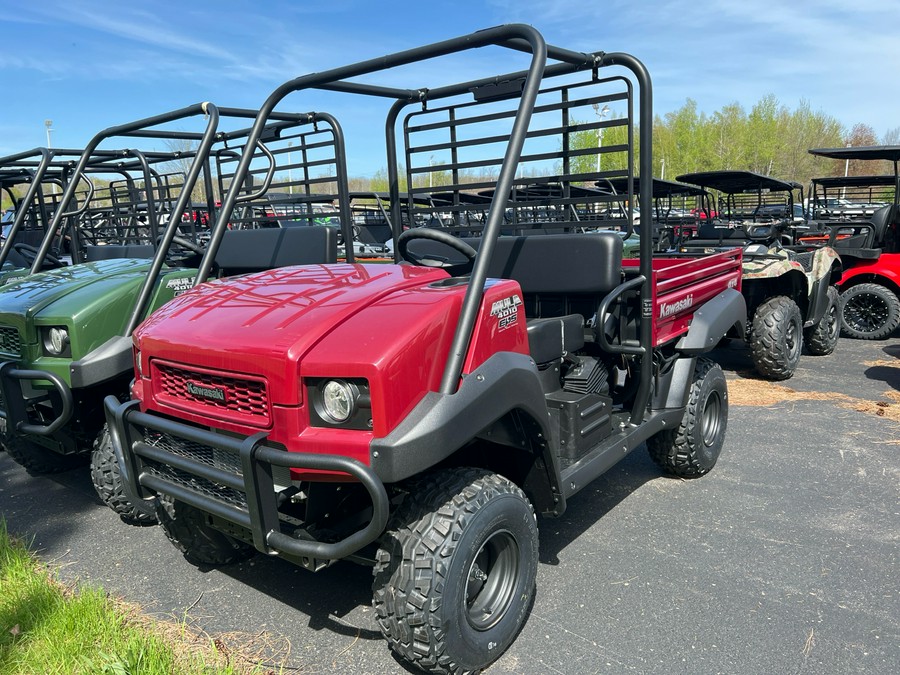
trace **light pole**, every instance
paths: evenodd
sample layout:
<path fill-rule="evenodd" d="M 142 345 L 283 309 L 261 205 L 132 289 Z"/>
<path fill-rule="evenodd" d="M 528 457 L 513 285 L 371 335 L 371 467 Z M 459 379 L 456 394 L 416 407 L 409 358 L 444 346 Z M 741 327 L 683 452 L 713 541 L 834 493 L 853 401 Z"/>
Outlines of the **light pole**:
<path fill-rule="evenodd" d="M 46 132 L 47 142 L 47 147 L 48 151 L 52 147 L 51 140 L 52 125 L 53 123 L 51 119 L 46 119 L 44 123 Z M 51 183 L 51 194 L 56 195 L 56 187 L 55 183 Z"/>
<path fill-rule="evenodd" d="M 848 177 L 849 171 L 849 161 L 850 161 L 849 157 L 845 161 L 845 171 L 844 178 Z M 842 200 L 846 198 L 846 185 L 844 185 L 842 189 L 841 196 Z M 852 147 L 852 144 L 848 142 L 845 147 L 849 148 Z"/>
<path fill-rule="evenodd" d="M 601 123 L 605 116 L 609 114 L 610 110 L 609 105 L 604 105 L 601 109 L 598 103 L 594 102 L 592 105 L 594 111 Z M 602 133 L 602 128 L 598 128 L 598 148 L 596 168 L 598 174 L 601 170 Z"/>
<path fill-rule="evenodd" d="M 287 146 L 288 150 L 287 154 L 288 160 L 288 168 L 289 190 L 289 194 L 293 194 L 292 168 L 292 154 L 291 150 L 292 146 L 292 141 L 288 141 Z"/>

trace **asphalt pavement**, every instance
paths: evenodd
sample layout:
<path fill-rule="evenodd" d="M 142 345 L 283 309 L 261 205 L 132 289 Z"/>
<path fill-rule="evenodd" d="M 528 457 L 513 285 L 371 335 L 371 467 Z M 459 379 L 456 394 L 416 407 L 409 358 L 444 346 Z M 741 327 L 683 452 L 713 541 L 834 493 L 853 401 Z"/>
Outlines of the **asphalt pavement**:
<path fill-rule="evenodd" d="M 753 379 L 747 350 L 738 342 L 716 352 L 729 380 L 731 405 L 725 450 L 712 473 L 692 482 L 662 477 L 641 448 L 571 500 L 564 517 L 539 521 L 541 555 L 537 595 L 531 616 L 514 645 L 486 672 L 500 674 L 683 673 L 713 674 L 842 673 L 892 674 L 900 672 L 900 463 L 900 337 L 881 342 L 841 340 L 833 356 L 804 358 L 793 379 L 774 385 Z M 185 562 L 157 527 L 126 526 L 94 496 L 86 467 L 50 477 L 34 477 L 0 452 L 0 511 L 12 531 L 32 540 L 41 558 L 59 567 L 63 580 L 88 582 L 142 605 L 149 614 L 186 621 L 232 648 L 255 649 L 289 673 L 404 673 L 409 671 L 392 656 L 378 630 L 370 603 L 371 570 L 342 562 L 314 575 L 280 560 L 261 557 L 220 569 L 198 569 Z"/>

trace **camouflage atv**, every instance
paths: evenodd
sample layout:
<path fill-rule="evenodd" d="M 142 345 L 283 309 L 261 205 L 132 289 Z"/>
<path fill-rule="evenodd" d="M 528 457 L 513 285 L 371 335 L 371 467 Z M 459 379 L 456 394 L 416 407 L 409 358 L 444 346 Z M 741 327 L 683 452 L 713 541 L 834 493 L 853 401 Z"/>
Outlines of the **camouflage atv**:
<path fill-rule="evenodd" d="M 835 250 L 827 246 L 810 250 L 805 246 L 793 246 L 794 234 L 803 227 L 793 221 L 793 192 L 799 185 L 744 171 L 718 171 L 679 176 L 678 180 L 721 192 L 717 212 L 729 220 L 716 220 L 698 227 L 698 237 L 685 243 L 680 250 L 711 250 L 743 246 L 742 287 L 748 310 L 747 342 L 756 371 L 768 380 L 784 380 L 790 378 L 798 365 L 803 347 L 812 355 L 828 355 L 835 350 L 840 330 L 841 302 L 836 286 L 842 275 L 842 262 Z"/>

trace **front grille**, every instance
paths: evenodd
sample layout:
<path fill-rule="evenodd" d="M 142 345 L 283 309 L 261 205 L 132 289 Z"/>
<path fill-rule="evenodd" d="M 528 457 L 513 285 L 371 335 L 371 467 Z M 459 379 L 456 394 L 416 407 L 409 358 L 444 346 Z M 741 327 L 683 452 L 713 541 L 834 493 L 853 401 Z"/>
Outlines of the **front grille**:
<path fill-rule="evenodd" d="M 154 446 L 172 454 L 184 457 L 223 470 L 240 477 L 242 474 L 239 457 L 227 451 L 192 442 L 184 439 L 177 439 L 164 434 L 153 433 L 146 436 L 144 442 L 148 445 Z M 246 497 L 244 493 L 146 458 L 142 458 L 144 469 L 150 474 L 226 503 L 245 509 L 247 508 Z"/>
<path fill-rule="evenodd" d="M 260 426 L 268 426 L 270 415 L 266 385 L 264 380 L 186 368 L 154 360 L 152 377 L 155 396 L 159 402 L 185 409 L 214 415 L 218 418 Z"/>
<path fill-rule="evenodd" d="M 17 356 L 21 355 L 21 338 L 17 328 L 8 326 L 0 326 L 0 352 Z"/>

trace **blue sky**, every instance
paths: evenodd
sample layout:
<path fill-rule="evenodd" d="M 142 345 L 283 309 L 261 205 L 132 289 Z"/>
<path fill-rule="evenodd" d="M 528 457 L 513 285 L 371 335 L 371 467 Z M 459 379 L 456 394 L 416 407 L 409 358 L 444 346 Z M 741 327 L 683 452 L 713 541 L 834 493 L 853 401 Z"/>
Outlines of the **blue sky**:
<path fill-rule="evenodd" d="M 468 33 L 485 27 L 514 22 L 529 23 L 542 32 L 549 43 L 579 51 L 627 51 L 645 62 L 653 79 L 656 115 L 680 108 L 690 96 L 701 110 L 709 114 L 734 101 L 748 109 L 768 93 L 793 110 L 803 99 L 815 110 L 832 115 L 848 128 L 859 122 L 872 126 L 879 137 L 900 128 L 900 89 L 895 80 L 900 67 L 900 42 L 897 38 L 900 0 L 670 0 L 581 0 L 425 0 L 376 3 L 360 0 L 242 2 L 238 0 L 155 0 L 151 3 L 126 3 L 96 0 L 44 0 L 39 3 L 8 3 L 0 19 L 3 49 L 0 53 L 0 156 L 46 145 L 45 119 L 53 120 L 51 143 L 55 147 L 83 147 L 96 132 L 108 127 L 207 100 L 222 106 L 257 108 L 278 85 L 294 77 Z M 403 86 L 444 84 L 487 73 L 477 52 L 456 65 L 453 73 L 412 72 Z M 375 118 L 380 138 L 382 121 L 358 106 L 337 110 L 312 100 L 300 102 L 296 110 L 329 109 L 344 123 L 349 138 L 365 134 Z M 350 159 L 350 175 L 370 175 L 385 163 L 379 154 L 365 148 Z"/>

